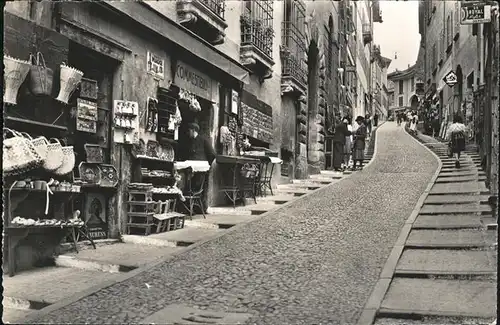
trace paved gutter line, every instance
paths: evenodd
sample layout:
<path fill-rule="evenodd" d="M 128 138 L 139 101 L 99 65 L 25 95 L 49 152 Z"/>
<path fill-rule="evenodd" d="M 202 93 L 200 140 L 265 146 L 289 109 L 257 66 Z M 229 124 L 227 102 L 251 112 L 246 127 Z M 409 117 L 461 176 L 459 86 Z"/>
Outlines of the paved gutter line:
<path fill-rule="evenodd" d="M 379 314 L 380 317 L 389 317 L 396 318 L 409 319 L 417 317 L 427 317 L 431 316 L 442 317 L 449 317 L 456 318 L 467 317 L 474 318 L 489 319 L 496 316 L 494 313 L 490 316 L 486 316 L 483 314 L 453 312 L 451 311 L 423 311 L 415 310 L 395 309 L 381 308 Z"/>
<path fill-rule="evenodd" d="M 372 325 L 376 318 L 382 302 L 388 290 L 396 269 L 396 266 L 401 256 L 405 246 L 404 246 L 414 223 L 442 168 L 443 164 L 440 158 L 431 149 L 424 145 L 408 133 L 405 128 L 403 128 L 404 132 L 417 143 L 431 153 L 436 158 L 438 165 L 436 171 L 432 177 L 423 193 L 422 193 L 413 210 L 403 226 L 399 236 L 383 268 L 378 281 L 375 286 L 357 322 L 358 325 Z"/>
<path fill-rule="evenodd" d="M 322 191 L 355 174 L 353 173 L 344 175 L 338 182 L 333 182 L 303 195 L 299 196 L 295 199 L 282 204 L 277 207 L 259 215 L 255 215 L 255 218 L 247 220 L 224 231 L 217 235 L 197 242 L 177 252 L 175 252 L 163 259 L 159 260 L 126 273 L 121 274 L 118 278 L 112 279 L 88 289 L 76 293 L 62 301 L 57 302 L 40 310 L 35 311 L 23 319 L 18 321 L 21 323 L 31 323 L 35 320 L 59 309 L 61 309 L 101 290 L 121 282 L 125 281 L 146 271 L 162 264 L 177 257 L 178 256 L 228 234 L 238 230 L 250 223 L 261 219 L 289 206 L 299 201 L 314 196 L 318 191 Z M 377 152 L 377 138 L 375 135 L 374 151 L 371 159 L 363 168 L 363 170 L 369 166 L 375 159 Z M 378 130 L 385 122 L 385 121 L 374 130 L 374 135 Z"/>

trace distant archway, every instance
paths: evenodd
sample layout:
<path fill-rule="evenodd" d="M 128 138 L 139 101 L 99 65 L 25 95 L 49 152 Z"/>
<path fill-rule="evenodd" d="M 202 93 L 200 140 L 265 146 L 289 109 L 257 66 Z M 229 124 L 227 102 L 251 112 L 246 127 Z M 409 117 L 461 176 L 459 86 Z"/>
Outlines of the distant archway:
<path fill-rule="evenodd" d="M 419 100 L 417 95 L 413 95 L 410 100 L 410 106 L 412 111 L 416 111 L 418 107 Z"/>

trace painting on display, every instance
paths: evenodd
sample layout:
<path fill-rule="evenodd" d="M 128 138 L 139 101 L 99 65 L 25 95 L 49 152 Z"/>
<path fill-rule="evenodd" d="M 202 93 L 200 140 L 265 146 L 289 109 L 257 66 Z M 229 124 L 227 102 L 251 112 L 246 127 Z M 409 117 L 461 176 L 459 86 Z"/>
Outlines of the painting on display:
<path fill-rule="evenodd" d="M 158 100 L 154 98 L 150 97 L 148 97 L 147 102 L 147 115 L 146 126 L 146 130 L 150 132 L 158 132 L 158 110 L 157 108 Z"/>
<path fill-rule="evenodd" d="M 159 79 L 164 79 L 164 60 L 158 56 L 148 51 L 147 56 L 147 73 L 148 73 Z"/>
<path fill-rule="evenodd" d="M 77 112 L 76 127 L 78 131 L 86 132 L 91 133 L 97 133 L 97 103 L 79 98 L 77 100 Z"/>

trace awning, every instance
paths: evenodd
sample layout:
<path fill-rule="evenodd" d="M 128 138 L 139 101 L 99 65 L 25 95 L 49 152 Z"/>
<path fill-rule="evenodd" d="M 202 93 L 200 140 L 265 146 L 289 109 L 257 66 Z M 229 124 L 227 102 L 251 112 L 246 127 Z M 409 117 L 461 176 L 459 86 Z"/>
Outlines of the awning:
<path fill-rule="evenodd" d="M 249 84 L 249 71 L 241 64 L 213 47 L 207 42 L 195 34 L 168 18 L 158 13 L 146 3 L 142 2 L 129 2 L 107 1 L 101 3 L 125 15 L 172 42 L 200 59 L 237 79 L 245 84 Z"/>

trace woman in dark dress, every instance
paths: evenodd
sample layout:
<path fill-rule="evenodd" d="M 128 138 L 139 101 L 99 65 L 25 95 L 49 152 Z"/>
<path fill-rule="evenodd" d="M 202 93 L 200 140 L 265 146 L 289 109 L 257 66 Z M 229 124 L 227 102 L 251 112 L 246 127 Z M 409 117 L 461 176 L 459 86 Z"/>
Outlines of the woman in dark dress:
<path fill-rule="evenodd" d="M 336 123 L 333 138 L 333 166 L 335 171 L 341 171 L 342 164 L 344 156 L 344 148 L 347 137 L 351 135 L 351 133 L 348 129 L 346 124 L 342 122 L 342 120 L 337 116 L 335 123 Z"/>
<path fill-rule="evenodd" d="M 455 157 L 455 164 L 456 168 L 460 168 L 460 161 L 459 163 L 461 152 L 465 150 L 465 143 L 467 128 L 463 123 L 463 119 L 460 115 L 456 114 L 453 119 L 453 122 L 447 130 L 446 139 L 450 140 L 449 145 L 453 154 Z"/>
<path fill-rule="evenodd" d="M 365 142 L 367 134 L 367 128 L 364 122 L 365 118 L 361 116 L 358 116 L 355 121 L 359 125 L 358 129 L 354 132 L 353 160 L 354 164 L 353 169 L 355 171 L 358 164 L 361 170 L 363 168 L 364 154 L 365 146 Z"/>

